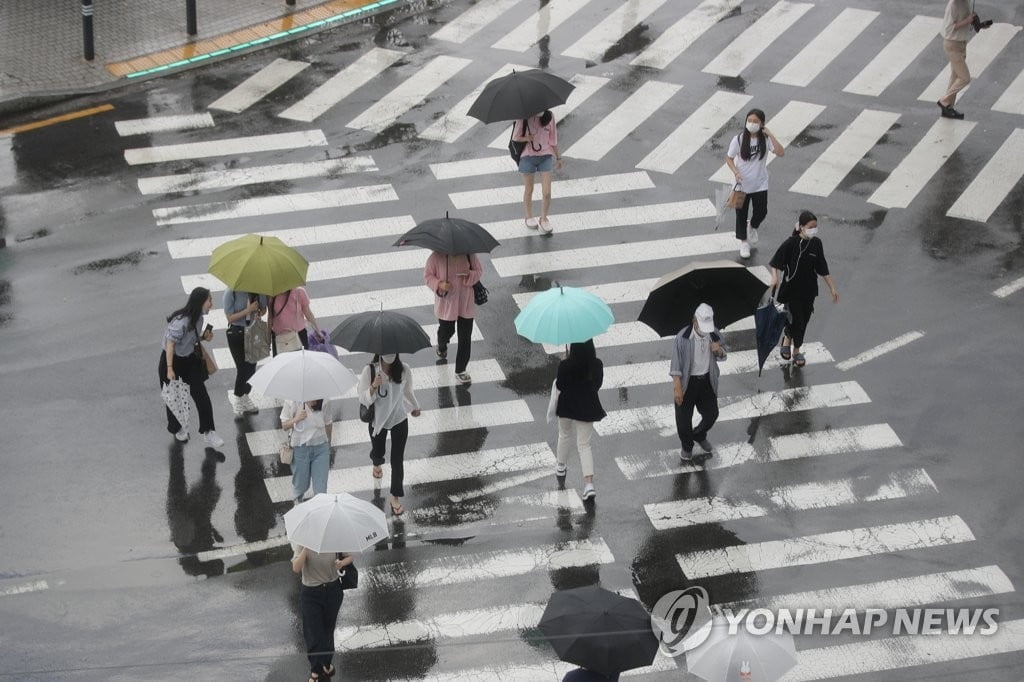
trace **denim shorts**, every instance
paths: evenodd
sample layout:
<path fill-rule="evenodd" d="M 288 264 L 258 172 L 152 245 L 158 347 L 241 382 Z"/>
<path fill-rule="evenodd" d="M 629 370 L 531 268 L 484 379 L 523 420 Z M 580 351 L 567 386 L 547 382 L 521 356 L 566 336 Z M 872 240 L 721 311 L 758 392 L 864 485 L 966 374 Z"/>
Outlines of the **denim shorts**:
<path fill-rule="evenodd" d="M 553 169 L 553 155 L 549 154 L 539 156 L 525 155 L 520 158 L 519 167 L 518 169 L 520 173 L 531 174 L 538 172 L 551 172 Z"/>

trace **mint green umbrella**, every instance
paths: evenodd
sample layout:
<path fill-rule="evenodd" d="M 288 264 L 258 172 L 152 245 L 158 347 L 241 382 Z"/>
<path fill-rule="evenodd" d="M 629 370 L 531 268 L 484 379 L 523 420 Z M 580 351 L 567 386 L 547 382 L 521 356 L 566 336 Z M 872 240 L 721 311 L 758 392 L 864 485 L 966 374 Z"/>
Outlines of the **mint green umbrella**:
<path fill-rule="evenodd" d="M 534 342 L 562 345 L 586 341 L 606 331 L 614 320 L 612 312 L 606 303 L 594 294 L 580 288 L 557 286 L 533 297 L 515 318 L 517 333 Z"/>

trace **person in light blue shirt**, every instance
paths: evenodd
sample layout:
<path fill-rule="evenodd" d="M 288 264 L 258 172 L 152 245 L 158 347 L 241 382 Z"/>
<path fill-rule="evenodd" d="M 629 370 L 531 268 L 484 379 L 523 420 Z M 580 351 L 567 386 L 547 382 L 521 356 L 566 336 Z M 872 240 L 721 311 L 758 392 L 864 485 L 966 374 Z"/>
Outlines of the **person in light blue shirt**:
<path fill-rule="evenodd" d="M 233 393 L 235 397 L 234 406 L 235 414 L 239 416 L 247 412 L 257 412 L 258 408 L 249 397 L 251 387 L 248 382 L 256 370 L 256 364 L 245 360 L 245 328 L 266 313 L 267 297 L 245 292 L 234 291 L 230 288 L 225 290 L 223 298 L 223 309 L 229 325 L 226 331 L 227 342 L 236 368 L 236 375 Z"/>

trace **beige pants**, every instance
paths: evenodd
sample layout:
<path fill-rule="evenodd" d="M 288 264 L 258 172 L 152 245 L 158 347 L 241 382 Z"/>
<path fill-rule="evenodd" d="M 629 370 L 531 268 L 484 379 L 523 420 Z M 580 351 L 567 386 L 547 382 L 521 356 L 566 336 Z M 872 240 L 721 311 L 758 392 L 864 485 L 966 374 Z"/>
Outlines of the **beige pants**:
<path fill-rule="evenodd" d="M 944 39 L 943 44 L 944 50 L 950 62 L 951 72 L 949 84 L 946 92 L 939 102 L 949 107 L 954 106 L 957 94 L 970 84 L 971 76 L 966 61 L 966 51 L 967 43 L 963 41 L 956 41 Z"/>
<path fill-rule="evenodd" d="M 581 467 L 583 476 L 594 476 L 593 457 L 590 442 L 594 432 L 593 423 L 558 417 L 558 439 L 556 451 L 556 458 L 558 463 L 563 465 L 567 462 L 572 436 L 575 429 L 576 444 L 581 463 Z"/>

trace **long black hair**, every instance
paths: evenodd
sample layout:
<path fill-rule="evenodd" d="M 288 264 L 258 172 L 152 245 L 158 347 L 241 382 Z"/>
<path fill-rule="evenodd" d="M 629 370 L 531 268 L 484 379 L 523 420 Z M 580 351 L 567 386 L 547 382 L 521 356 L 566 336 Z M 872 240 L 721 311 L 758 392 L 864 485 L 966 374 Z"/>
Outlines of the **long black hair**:
<path fill-rule="evenodd" d="M 815 214 L 808 210 L 802 210 L 798 217 L 798 222 L 793 232 L 793 236 L 799 236 L 800 231 L 800 227 L 808 224 L 809 222 L 818 220 Z"/>
<path fill-rule="evenodd" d="M 395 353 L 396 356 L 394 362 L 390 364 L 389 374 L 388 375 L 392 383 L 401 384 L 402 382 L 404 371 L 404 366 L 401 360 L 400 354 Z M 376 354 L 373 359 L 374 363 L 381 361 L 381 354 Z"/>
<path fill-rule="evenodd" d="M 167 317 L 167 323 L 178 317 L 188 317 L 190 327 L 194 328 L 203 314 L 203 306 L 210 297 L 210 290 L 203 287 L 196 287 L 191 292 L 185 305 L 172 313 Z"/>
<path fill-rule="evenodd" d="M 592 339 L 584 342 L 570 344 L 568 356 L 566 360 L 567 364 L 567 368 L 570 376 L 581 379 L 589 379 L 591 376 L 591 371 L 597 359 L 595 346 Z"/>
<path fill-rule="evenodd" d="M 750 142 L 751 134 L 746 128 L 746 120 L 752 115 L 756 116 L 760 121 L 762 129 L 766 120 L 766 116 L 763 110 L 755 108 L 748 111 L 744 121 L 744 127 L 741 134 L 740 155 L 743 160 L 749 160 L 751 156 Z M 758 158 L 763 159 L 767 152 L 767 145 L 765 136 L 761 133 L 761 142 L 758 146 Z"/>

